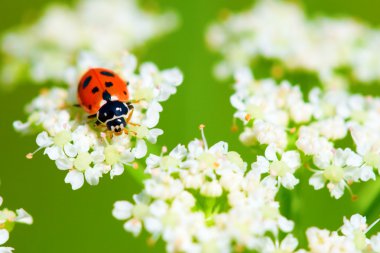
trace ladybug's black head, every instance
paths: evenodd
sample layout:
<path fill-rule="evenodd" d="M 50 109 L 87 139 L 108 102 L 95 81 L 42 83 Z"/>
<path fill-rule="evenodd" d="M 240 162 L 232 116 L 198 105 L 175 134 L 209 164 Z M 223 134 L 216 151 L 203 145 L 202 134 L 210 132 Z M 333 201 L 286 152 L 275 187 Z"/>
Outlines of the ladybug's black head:
<path fill-rule="evenodd" d="M 120 117 L 110 120 L 106 123 L 107 129 L 117 133 L 122 131 L 126 125 L 126 121 L 125 121 L 124 117 Z"/>
<path fill-rule="evenodd" d="M 130 109 L 127 104 L 119 101 L 107 101 L 99 110 L 97 114 L 97 118 L 99 122 L 106 125 L 107 129 L 116 132 L 121 132 L 122 130 L 126 125 L 125 117 L 127 116 L 130 110 Z"/>

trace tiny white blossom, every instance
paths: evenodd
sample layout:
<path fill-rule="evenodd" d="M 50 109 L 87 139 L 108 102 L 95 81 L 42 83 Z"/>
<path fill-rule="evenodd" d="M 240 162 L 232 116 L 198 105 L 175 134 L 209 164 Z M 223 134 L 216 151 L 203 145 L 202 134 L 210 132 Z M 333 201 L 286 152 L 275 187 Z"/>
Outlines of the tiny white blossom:
<path fill-rule="evenodd" d="M 252 164 L 252 170 L 258 170 L 262 173 L 268 173 L 269 178 L 265 178 L 264 181 L 271 179 L 277 180 L 278 184 L 282 185 L 286 188 L 293 189 L 296 184 L 300 181 L 294 176 L 295 171 L 300 167 L 300 154 L 296 151 L 288 151 L 277 155 L 276 147 L 269 145 L 265 151 L 265 157 L 259 155 L 256 162 Z M 282 157 L 279 160 L 278 155 Z"/>

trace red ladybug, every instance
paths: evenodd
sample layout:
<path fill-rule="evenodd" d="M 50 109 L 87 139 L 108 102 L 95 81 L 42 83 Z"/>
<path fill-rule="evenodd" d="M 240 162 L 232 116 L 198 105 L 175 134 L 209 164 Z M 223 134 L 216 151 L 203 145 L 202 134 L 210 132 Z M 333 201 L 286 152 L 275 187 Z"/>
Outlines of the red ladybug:
<path fill-rule="evenodd" d="M 110 70 L 102 68 L 90 68 L 82 77 L 78 85 L 78 100 L 80 105 L 86 112 L 90 114 L 89 118 L 97 118 L 95 125 L 100 126 L 105 126 L 110 131 L 120 135 L 124 128 L 124 131 L 127 124 L 130 120 L 133 112 L 134 107 L 129 101 L 128 83 L 124 82 L 117 74 Z"/>

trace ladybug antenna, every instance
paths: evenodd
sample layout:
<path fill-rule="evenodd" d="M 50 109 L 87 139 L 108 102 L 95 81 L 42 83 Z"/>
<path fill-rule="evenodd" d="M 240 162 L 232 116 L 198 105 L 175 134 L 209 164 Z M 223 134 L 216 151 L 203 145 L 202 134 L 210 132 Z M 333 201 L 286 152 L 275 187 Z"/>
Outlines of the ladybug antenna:
<path fill-rule="evenodd" d="M 202 138 L 203 144 L 205 148 L 205 150 L 208 150 L 208 146 L 206 138 L 204 132 L 205 125 L 203 124 L 202 123 L 199 127 L 199 130 L 200 128 Z"/>

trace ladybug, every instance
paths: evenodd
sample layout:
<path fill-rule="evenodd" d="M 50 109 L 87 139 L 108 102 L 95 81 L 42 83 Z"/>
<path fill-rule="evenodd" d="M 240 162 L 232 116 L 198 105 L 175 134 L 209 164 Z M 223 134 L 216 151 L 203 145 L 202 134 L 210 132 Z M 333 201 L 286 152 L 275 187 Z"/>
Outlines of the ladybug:
<path fill-rule="evenodd" d="M 104 68 L 91 68 L 80 79 L 78 86 L 78 101 L 80 106 L 89 114 L 88 118 L 96 118 L 95 126 L 104 126 L 108 131 L 117 135 L 121 134 L 123 131 L 128 132 L 125 128 L 131 119 L 134 107 L 129 101 L 128 82 L 124 82 L 121 77 L 112 71 Z"/>

